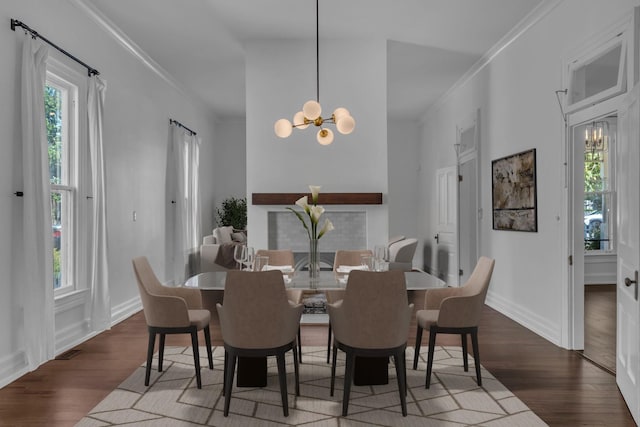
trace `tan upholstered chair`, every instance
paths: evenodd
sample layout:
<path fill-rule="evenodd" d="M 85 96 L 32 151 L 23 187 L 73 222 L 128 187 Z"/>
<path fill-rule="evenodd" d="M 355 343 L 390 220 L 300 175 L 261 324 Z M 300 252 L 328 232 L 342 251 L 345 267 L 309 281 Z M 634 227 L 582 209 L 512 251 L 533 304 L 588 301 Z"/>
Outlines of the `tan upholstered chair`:
<path fill-rule="evenodd" d="M 409 238 L 407 239 L 402 239 L 394 242 L 389 245 L 389 269 L 394 270 L 411 271 L 413 267 L 412 263 L 418 241 L 414 238 Z"/>
<path fill-rule="evenodd" d="M 342 416 L 347 416 L 349 398 L 356 356 L 365 357 L 393 357 L 395 366 L 403 416 L 407 416 L 406 399 L 406 369 L 405 352 L 413 306 L 408 304 L 408 300 L 404 273 L 400 271 L 373 272 L 355 270 L 350 273 L 343 300 L 328 305 L 329 314 L 334 333 L 334 340 L 331 383 L 331 394 L 333 396 L 337 353 L 338 348 L 346 353 Z"/>
<path fill-rule="evenodd" d="M 202 307 L 201 293 L 198 289 L 176 288 L 166 287 L 159 282 L 146 257 L 135 257 L 132 262 L 137 281 L 149 334 L 145 380 L 145 386 L 149 385 L 151 366 L 156 334 L 160 334 L 158 371 L 162 372 L 165 338 L 165 334 L 189 333 L 191 337 L 196 375 L 197 387 L 201 389 L 201 379 L 197 331 L 203 330 L 208 356 L 209 368 L 213 370 L 213 363 L 209 325 L 210 321 L 210 312 Z"/>
<path fill-rule="evenodd" d="M 269 265 L 276 266 L 289 266 L 294 269 L 295 261 L 293 251 L 289 249 L 271 250 L 260 249 L 256 252 L 256 256 L 267 256 L 269 259 Z M 299 304 L 302 302 L 303 292 L 301 289 L 295 289 L 287 288 L 286 290 L 287 298 L 295 304 Z M 300 363 L 302 363 L 301 340 L 300 327 L 298 330 L 298 355 Z"/>
<path fill-rule="evenodd" d="M 335 253 L 333 266 L 333 270 L 337 278 L 345 278 L 347 274 L 341 274 L 337 272 L 338 267 L 343 266 L 361 266 L 361 256 L 366 255 L 373 256 L 373 251 L 366 249 L 362 250 L 339 250 Z M 334 303 L 344 298 L 345 290 L 343 289 L 336 289 L 334 290 L 329 290 L 325 291 L 326 298 L 328 304 Z M 329 323 L 327 346 L 327 363 L 330 363 L 330 358 L 332 338 L 332 330 L 331 323 Z"/>
<path fill-rule="evenodd" d="M 285 352 L 293 349 L 296 392 L 299 396 L 298 360 L 295 348 L 296 335 L 303 308 L 302 304 L 294 304 L 287 300 L 282 274 L 278 271 L 246 272 L 242 271 L 229 271 L 226 278 L 224 300 L 224 305 L 217 304 L 217 308 L 225 350 L 224 379 L 224 416 L 228 416 L 237 357 L 259 357 L 276 356 L 284 416 L 288 416 L 287 384 L 285 362 Z"/>
<path fill-rule="evenodd" d="M 468 280 L 463 287 L 430 289 L 426 290 L 424 309 L 416 312 L 417 330 L 413 370 L 417 368 L 423 329 L 429 329 L 429 346 L 425 387 L 429 388 L 432 369 L 436 335 L 440 333 L 461 335 L 463 356 L 464 370 L 468 372 L 467 334 L 471 335 L 477 380 L 478 386 L 482 385 L 477 331 L 484 302 L 494 267 L 495 260 L 485 257 L 481 257 Z"/>

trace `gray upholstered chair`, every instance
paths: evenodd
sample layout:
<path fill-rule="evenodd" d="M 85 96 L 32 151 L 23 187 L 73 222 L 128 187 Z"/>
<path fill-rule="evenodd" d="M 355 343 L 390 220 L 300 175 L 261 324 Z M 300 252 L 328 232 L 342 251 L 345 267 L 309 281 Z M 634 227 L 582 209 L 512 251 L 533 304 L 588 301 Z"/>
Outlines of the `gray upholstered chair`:
<path fill-rule="evenodd" d="M 295 263 L 294 255 L 292 250 L 288 249 L 270 250 L 260 249 L 256 252 L 256 256 L 265 256 L 269 258 L 269 265 L 276 266 L 290 266 L 293 270 Z M 287 288 L 286 290 L 287 298 L 295 304 L 299 304 L 302 302 L 303 292 L 301 289 L 297 289 Z M 298 355 L 300 363 L 302 362 L 301 343 L 300 327 L 298 330 Z"/>
<path fill-rule="evenodd" d="M 424 309 L 416 312 L 417 329 L 413 370 L 417 368 L 423 329 L 429 329 L 429 346 L 425 387 L 429 388 L 432 369 L 436 335 L 440 333 L 461 335 L 463 356 L 464 370 L 468 372 L 467 334 L 471 335 L 477 381 L 478 385 L 482 385 L 477 331 L 484 302 L 495 264 L 495 260 L 483 256 L 478 261 L 471 275 L 465 285 L 461 287 L 430 289 L 426 290 Z"/>
<path fill-rule="evenodd" d="M 303 308 L 302 304 L 294 304 L 287 299 L 282 274 L 278 271 L 247 272 L 243 271 L 229 271 L 226 278 L 224 304 L 217 305 L 225 351 L 224 376 L 224 416 L 228 416 L 237 357 L 259 357 L 276 356 L 284 417 L 288 415 L 288 407 L 285 353 L 293 349 L 296 392 L 299 396 L 298 358 L 295 349 L 296 335 Z"/>
<path fill-rule="evenodd" d="M 406 397 L 407 389 L 405 352 L 413 309 L 413 305 L 408 304 L 408 300 L 404 273 L 400 271 L 373 272 L 356 270 L 350 273 L 344 297 L 341 301 L 328 305 L 329 314 L 334 333 L 334 340 L 331 381 L 331 396 L 334 390 L 337 350 L 340 349 L 346 353 L 342 416 L 347 416 L 351 384 L 353 379 L 355 357 L 393 357 L 394 361 L 403 416 L 407 416 Z"/>
<path fill-rule="evenodd" d="M 373 252 L 367 248 L 362 250 L 337 250 L 334 257 L 333 270 L 336 277 L 342 279 L 346 278 L 347 274 L 338 273 L 338 268 L 342 266 L 361 266 L 361 256 L 373 256 Z M 326 299 L 328 304 L 334 303 L 344 298 L 345 289 L 325 290 Z M 327 346 L 327 364 L 330 360 L 332 337 L 332 330 L 331 323 L 329 323 Z"/>
<path fill-rule="evenodd" d="M 202 308 L 201 292 L 195 289 L 165 287 L 159 282 L 146 257 L 136 257 L 132 261 L 142 303 L 149 334 L 145 380 L 145 386 L 149 385 L 151 366 L 156 334 L 160 334 L 158 365 L 158 371 L 162 372 L 165 338 L 165 334 L 189 333 L 191 337 L 196 375 L 197 387 L 201 389 L 201 382 L 199 354 L 197 332 L 203 329 L 208 356 L 209 368 L 213 370 L 213 363 L 209 325 L 210 321 L 210 311 Z"/>
<path fill-rule="evenodd" d="M 402 239 L 394 242 L 389 245 L 389 269 L 394 270 L 411 271 L 413 267 L 412 263 L 418 241 L 414 238 L 409 238 L 407 239 Z"/>

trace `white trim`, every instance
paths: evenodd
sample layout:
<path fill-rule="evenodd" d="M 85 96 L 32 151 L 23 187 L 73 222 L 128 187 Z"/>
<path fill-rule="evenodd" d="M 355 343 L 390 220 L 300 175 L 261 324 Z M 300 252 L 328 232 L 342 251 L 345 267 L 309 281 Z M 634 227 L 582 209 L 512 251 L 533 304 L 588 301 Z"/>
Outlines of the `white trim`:
<path fill-rule="evenodd" d="M 24 375 L 28 372 L 25 351 L 19 351 L 8 355 L 0 359 L 0 377 L 0 388 L 2 388 Z"/>
<path fill-rule="evenodd" d="M 123 47 L 136 58 L 167 83 L 185 95 L 187 95 L 186 91 L 178 81 L 155 61 L 141 48 L 132 40 L 112 21 L 101 12 L 92 4 L 85 0 L 68 0 L 77 7 L 109 35 L 113 38 Z"/>
<path fill-rule="evenodd" d="M 140 297 L 136 295 L 136 297 L 122 303 L 115 307 L 111 307 L 111 325 L 112 327 L 121 322 L 125 320 L 138 312 L 142 310 L 142 305 Z"/>
<path fill-rule="evenodd" d="M 486 304 L 506 316 L 559 347 L 563 347 L 561 340 L 561 334 L 557 327 L 556 323 L 537 315 L 525 307 L 505 298 L 490 290 L 486 297 Z"/>
<path fill-rule="evenodd" d="M 453 94 L 457 90 L 468 82 L 506 48 L 518 39 L 531 28 L 560 4 L 563 0 L 544 0 L 528 14 L 506 34 L 495 44 L 459 79 L 425 111 L 420 122 L 423 122 L 426 117 L 429 116 L 429 112 L 438 110 Z"/>

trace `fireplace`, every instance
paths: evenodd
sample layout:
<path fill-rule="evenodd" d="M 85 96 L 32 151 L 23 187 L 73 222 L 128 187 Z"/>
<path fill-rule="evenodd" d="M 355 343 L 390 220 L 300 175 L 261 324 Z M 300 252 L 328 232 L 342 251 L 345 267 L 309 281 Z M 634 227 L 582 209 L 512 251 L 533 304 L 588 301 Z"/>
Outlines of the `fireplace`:
<path fill-rule="evenodd" d="M 334 256 L 337 250 L 357 250 L 367 247 L 367 213 L 363 211 L 338 211 L 326 210 L 321 219 L 321 226 L 325 219 L 329 219 L 334 225 L 335 229 L 325 234 L 319 241 L 320 260 L 322 269 L 332 269 Z M 292 249 L 296 262 L 296 270 L 306 269 L 307 256 L 309 249 L 309 239 L 306 231 L 297 217 L 291 211 L 269 211 L 267 215 L 268 225 L 268 249 Z"/>

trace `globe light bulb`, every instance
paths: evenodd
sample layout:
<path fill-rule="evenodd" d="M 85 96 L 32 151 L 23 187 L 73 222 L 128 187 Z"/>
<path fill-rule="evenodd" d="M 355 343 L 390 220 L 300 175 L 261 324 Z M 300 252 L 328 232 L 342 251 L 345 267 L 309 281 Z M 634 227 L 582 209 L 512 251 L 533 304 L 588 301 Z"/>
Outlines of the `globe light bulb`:
<path fill-rule="evenodd" d="M 305 116 L 303 111 L 299 111 L 294 115 L 293 119 L 293 123 L 296 127 L 297 128 L 302 130 L 307 128 L 310 124 L 305 124 Z"/>
<path fill-rule="evenodd" d="M 333 132 L 330 129 L 326 128 L 322 128 L 318 131 L 317 136 L 317 141 L 322 145 L 329 145 L 333 142 L 334 136 Z"/>
<path fill-rule="evenodd" d="M 291 135 L 292 131 L 292 123 L 288 120 L 283 118 L 276 121 L 274 125 L 274 130 L 276 135 L 281 138 L 286 138 Z"/>
<path fill-rule="evenodd" d="M 342 117 L 349 116 L 350 116 L 350 112 L 345 108 L 343 107 L 339 107 L 334 110 L 333 114 L 335 122 L 336 124 Z"/>
<path fill-rule="evenodd" d="M 319 103 L 313 100 L 308 100 L 303 106 L 303 112 L 305 117 L 310 120 L 314 120 L 321 116 L 321 107 Z"/>
<path fill-rule="evenodd" d="M 337 130 L 342 134 L 349 134 L 354 130 L 355 126 L 355 120 L 350 116 L 344 116 L 337 120 L 336 125 Z"/>

